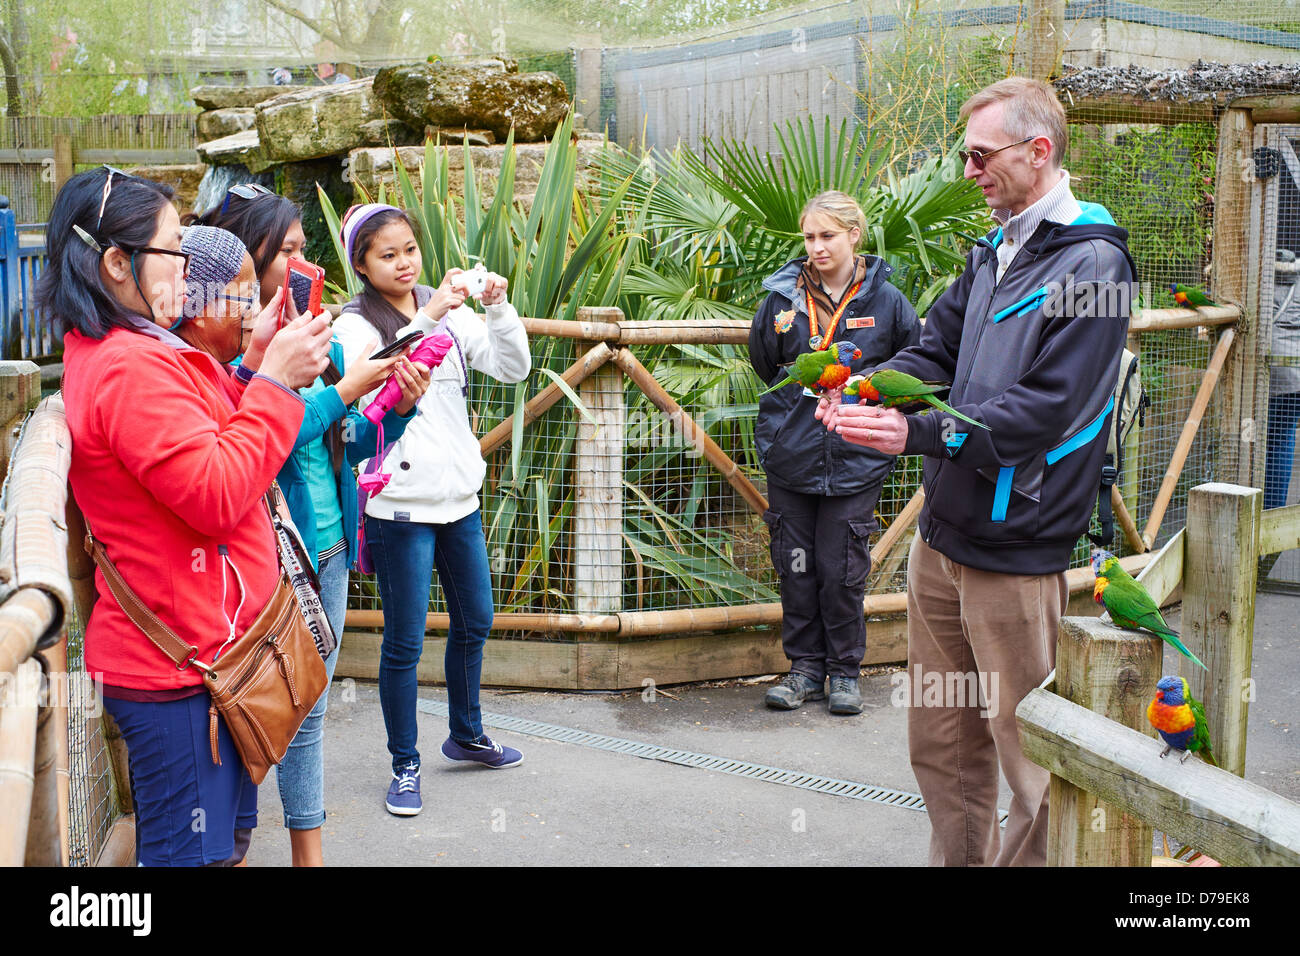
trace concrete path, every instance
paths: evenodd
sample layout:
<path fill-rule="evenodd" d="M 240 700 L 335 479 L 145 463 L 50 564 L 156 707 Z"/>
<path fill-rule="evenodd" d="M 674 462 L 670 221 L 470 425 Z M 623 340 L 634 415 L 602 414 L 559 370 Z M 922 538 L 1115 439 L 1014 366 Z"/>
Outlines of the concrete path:
<path fill-rule="evenodd" d="M 326 819 L 323 836 L 327 864 L 352 865 L 920 865 L 925 862 L 930 828 L 924 813 L 506 731 L 487 732 L 526 754 L 523 764 L 500 772 L 448 764 L 437 751 L 447 732 L 445 718 L 419 714 L 424 812 L 413 818 L 394 818 L 383 807 L 390 772 L 376 685 L 335 682 L 326 723 Z M 502 714 L 612 737 L 909 792 L 918 790 L 905 753 L 905 710 L 891 704 L 894 673 L 879 668 L 862 679 L 868 710 L 858 718 L 831 717 L 820 702 L 790 713 L 768 711 L 761 702 L 767 684 L 732 682 L 671 687 L 657 695 L 483 691 L 483 713 Z M 1257 606 L 1254 666 L 1258 697 L 1252 706 L 1248 750 L 1248 778 L 1300 803 L 1300 596 L 1261 594 Z M 287 866 L 291 855 L 273 774 L 261 788 L 261 820 L 248 859 L 252 866 Z M 422 699 L 446 702 L 443 688 L 421 688 Z"/>

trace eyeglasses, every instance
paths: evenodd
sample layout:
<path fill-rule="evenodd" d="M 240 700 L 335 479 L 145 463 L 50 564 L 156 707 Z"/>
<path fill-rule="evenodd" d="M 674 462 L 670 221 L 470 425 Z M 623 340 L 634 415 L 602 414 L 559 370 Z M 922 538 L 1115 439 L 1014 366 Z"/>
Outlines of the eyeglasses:
<path fill-rule="evenodd" d="M 1030 142 L 1037 137 L 1031 136 L 1023 140 L 985 153 L 979 150 L 958 150 L 958 155 L 964 164 L 970 161 L 977 171 L 984 171 L 987 166 L 988 158 L 1004 150 Z"/>
<path fill-rule="evenodd" d="M 219 298 L 227 302 L 240 304 L 245 307 L 240 310 L 241 314 L 251 314 L 260 303 L 260 283 L 255 280 L 251 283 L 251 295 L 245 296 L 222 293 Z"/>
<path fill-rule="evenodd" d="M 102 220 L 106 207 L 107 200 L 110 194 L 114 175 L 120 176 L 124 178 L 135 178 L 128 174 L 107 164 L 103 164 L 103 168 L 108 171 L 108 175 L 106 179 L 103 191 L 97 220 L 94 232 L 99 233 Z"/>
<path fill-rule="evenodd" d="M 227 210 L 232 196 L 247 200 L 253 199 L 260 195 L 270 196 L 275 195 L 270 189 L 257 183 L 236 184 L 229 188 L 219 213 L 224 214 Z"/>
<path fill-rule="evenodd" d="M 188 274 L 190 262 L 190 255 L 186 253 L 176 250 L 171 250 L 145 246 L 124 246 L 120 244 L 116 244 L 118 248 L 129 254 L 133 257 L 138 254 L 159 254 L 180 257 L 184 260 L 184 271 Z"/>

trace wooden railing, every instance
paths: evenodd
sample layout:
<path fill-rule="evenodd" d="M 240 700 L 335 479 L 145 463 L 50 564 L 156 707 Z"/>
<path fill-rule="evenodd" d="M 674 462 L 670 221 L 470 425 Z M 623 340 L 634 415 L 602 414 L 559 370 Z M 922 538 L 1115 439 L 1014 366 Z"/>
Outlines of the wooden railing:
<path fill-rule="evenodd" d="M 1158 756 L 1163 748 L 1145 716 L 1162 673 L 1163 641 L 1157 637 L 1116 628 L 1103 619 L 1066 617 L 1061 622 L 1055 674 L 1023 700 L 1016 710 L 1024 753 L 1051 772 L 1048 865 L 1151 865 L 1153 827 L 1226 865 L 1300 865 L 1300 806 L 1244 779 L 1248 711 L 1255 692 L 1251 671 L 1257 556 L 1300 545 L 1300 505 L 1261 513 L 1261 491 L 1234 485 L 1205 483 L 1189 495 L 1188 524 L 1156 554 L 1138 578 L 1159 604 L 1182 586 L 1181 639 L 1208 666 L 1203 670 L 1176 654 L 1179 670 L 1205 708 L 1218 768 L 1191 757 L 1184 763 Z"/>

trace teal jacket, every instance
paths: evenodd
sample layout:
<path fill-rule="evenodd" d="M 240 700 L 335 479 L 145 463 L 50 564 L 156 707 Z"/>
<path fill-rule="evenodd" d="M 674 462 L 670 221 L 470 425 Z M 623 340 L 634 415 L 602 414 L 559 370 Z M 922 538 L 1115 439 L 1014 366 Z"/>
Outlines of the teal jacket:
<path fill-rule="evenodd" d="M 337 475 L 337 488 L 347 543 L 347 563 L 352 568 L 357 557 L 358 506 L 356 481 L 352 468 L 375 454 L 378 429 L 355 408 L 345 406 L 336 389 L 331 386 L 305 399 L 305 412 L 294 446 L 294 451 L 321 438 L 333 423 L 345 418 L 352 426 L 344 425 L 346 462 Z M 276 477 L 314 566 L 318 565 L 319 543 L 316 539 L 316 518 L 311 495 L 301 468 L 291 455 Z M 385 443 L 390 443 L 400 437 L 417 412 L 413 410 L 407 417 L 392 411 L 383 419 Z M 344 371 L 343 349 L 339 342 L 331 341 L 329 358 L 340 371 Z"/>

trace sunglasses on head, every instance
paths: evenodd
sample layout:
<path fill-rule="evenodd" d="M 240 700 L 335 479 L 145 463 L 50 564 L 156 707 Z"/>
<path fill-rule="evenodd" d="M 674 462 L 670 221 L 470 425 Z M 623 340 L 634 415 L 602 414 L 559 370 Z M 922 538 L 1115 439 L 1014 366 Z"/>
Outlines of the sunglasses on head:
<path fill-rule="evenodd" d="M 275 195 L 269 188 L 256 183 L 232 185 L 228 190 L 219 213 L 224 214 L 227 210 L 232 196 L 246 200 L 251 200 L 260 195 Z"/>
<path fill-rule="evenodd" d="M 1004 150 L 1030 142 L 1036 137 L 1030 136 L 1018 142 L 986 152 L 974 149 L 970 150 L 958 150 L 958 154 L 963 164 L 970 162 L 978 172 L 986 169 L 988 158 Z"/>
<path fill-rule="evenodd" d="M 102 194 L 101 202 L 94 232 L 99 233 L 108 198 L 111 192 L 112 185 L 114 176 L 120 176 L 127 179 L 134 178 L 133 176 L 107 164 L 103 164 L 103 168 L 108 171 L 108 175 L 106 179 Z"/>

